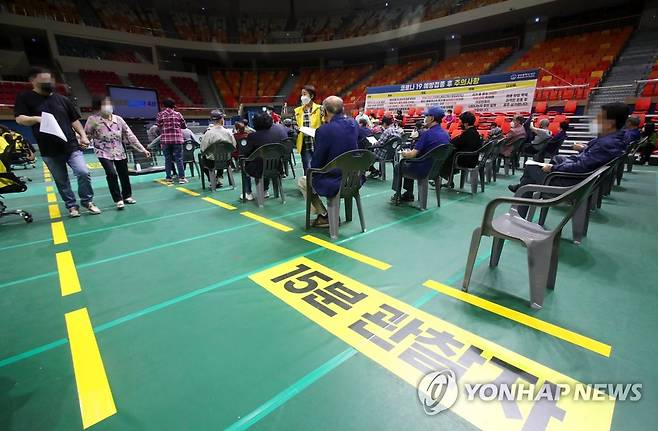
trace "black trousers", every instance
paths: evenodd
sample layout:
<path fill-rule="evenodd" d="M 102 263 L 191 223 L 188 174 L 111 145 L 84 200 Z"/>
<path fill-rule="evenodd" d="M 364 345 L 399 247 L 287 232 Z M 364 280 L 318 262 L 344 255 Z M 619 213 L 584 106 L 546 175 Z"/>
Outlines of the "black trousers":
<path fill-rule="evenodd" d="M 394 166 L 394 177 L 392 183 L 392 188 L 396 193 L 400 193 L 402 186 L 407 194 L 413 194 L 414 186 L 414 180 L 409 178 L 402 178 L 403 172 L 402 166 L 399 162 L 398 164 Z"/>
<path fill-rule="evenodd" d="M 128 170 L 128 163 L 127 159 L 119 160 L 111 160 L 103 158 L 98 158 L 106 174 L 106 178 L 110 192 L 114 202 L 117 202 L 132 196 L 132 192 L 131 187 Z"/>

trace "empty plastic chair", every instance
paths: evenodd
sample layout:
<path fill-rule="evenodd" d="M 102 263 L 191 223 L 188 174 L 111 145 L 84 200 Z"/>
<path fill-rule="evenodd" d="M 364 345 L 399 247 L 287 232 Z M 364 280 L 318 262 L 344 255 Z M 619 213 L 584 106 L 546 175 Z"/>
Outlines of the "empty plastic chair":
<path fill-rule="evenodd" d="M 482 224 L 473 231 L 463 283 L 463 291 L 468 290 L 477 254 L 482 236 L 489 236 L 493 238 L 492 251 L 490 259 L 490 268 L 498 265 L 505 240 L 517 241 L 527 247 L 530 299 L 531 307 L 539 310 L 542 306 L 546 289 L 553 289 L 555 285 L 558 263 L 559 248 L 562 230 L 574 213 L 585 201 L 591 192 L 596 180 L 606 168 L 603 167 L 578 184 L 562 192 L 559 196 L 549 199 L 532 199 L 516 197 L 492 199 L 485 208 Z M 543 207 L 553 207 L 567 201 L 575 202 L 553 230 L 547 230 L 537 224 L 527 220 L 519 215 L 516 206 L 521 205 Z M 520 188 L 516 193 L 555 191 L 549 186 L 527 185 Z M 510 210 L 502 215 L 494 218 L 496 208 L 502 204 L 511 204 Z"/>

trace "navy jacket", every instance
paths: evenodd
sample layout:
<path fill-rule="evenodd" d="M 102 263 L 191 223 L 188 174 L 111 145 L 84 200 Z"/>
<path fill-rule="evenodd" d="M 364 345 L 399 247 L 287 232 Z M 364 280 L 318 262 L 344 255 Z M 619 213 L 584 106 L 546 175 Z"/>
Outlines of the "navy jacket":
<path fill-rule="evenodd" d="M 354 120 L 343 115 L 335 115 L 329 123 L 323 125 L 316 130 L 315 139 L 314 152 L 311 161 L 311 168 L 321 168 L 338 156 L 348 151 L 358 149 L 357 141 L 359 136 L 357 123 Z M 324 174 L 313 174 L 313 187 L 318 195 L 326 197 L 334 197 L 339 191 L 342 177 L 340 171 L 336 169 Z"/>
<path fill-rule="evenodd" d="M 367 137 L 369 137 L 373 136 L 373 133 L 371 129 L 366 127 L 359 126 L 358 129 L 358 144 L 359 148 L 364 149 L 369 148 L 373 145 L 371 143 L 367 141 Z"/>
<path fill-rule="evenodd" d="M 631 145 L 629 144 L 640 139 L 641 138 L 641 134 L 639 129 L 635 128 L 633 129 L 623 129 L 624 133 L 624 142 L 626 146 Z"/>
<path fill-rule="evenodd" d="M 446 131 L 438 124 L 437 124 L 421 133 L 413 148 L 418 151 L 416 158 L 420 158 L 429 151 L 439 146 L 450 144 L 450 137 Z M 409 165 L 409 169 L 416 175 L 420 177 L 427 175 L 432 165 L 432 160 L 426 160 L 420 163 L 416 163 Z"/>
<path fill-rule="evenodd" d="M 271 143 L 280 143 L 288 137 L 287 129 L 280 124 L 273 124 L 271 128 L 263 130 L 259 130 L 248 135 L 244 146 L 240 145 L 239 151 L 242 156 L 247 157 L 251 155 L 254 151 L 263 145 Z M 248 174 L 253 177 L 260 177 L 262 174 L 263 166 L 263 162 L 261 158 L 257 158 L 256 160 L 246 163 L 245 169 Z"/>
<path fill-rule="evenodd" d="M 587 148 L 581 153 L 575 157 L 569 158 L 554 166 L 553 171 L 566 172 L 583 173 L 590 172 L 603 166 L 610 161 L 624 153 L 626 149 L 626 144 L 624 140 L 624 130 L 619 131 L 597 138 L 589 142 Z"/>

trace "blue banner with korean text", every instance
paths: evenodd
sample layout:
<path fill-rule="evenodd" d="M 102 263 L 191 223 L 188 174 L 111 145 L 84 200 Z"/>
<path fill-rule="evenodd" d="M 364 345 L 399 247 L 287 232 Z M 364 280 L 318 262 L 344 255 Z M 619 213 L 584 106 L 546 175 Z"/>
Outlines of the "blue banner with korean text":
<path fill-rule="evenodd" d="M 464 110 L 469 110 L 481 113 L 490 112 L 530 112 L 531 110 L 539 73 L 537 69 L 510 73 L 503 73 L 484 75 L 472 77 L 462 77 L 419 83 L 411 83 L 367 88 L 365 109 L 382 109 L 393 112 L 414 107 L 440 106 L 446 109 L 451 109 L 456 105 L 461 105 Z"/>

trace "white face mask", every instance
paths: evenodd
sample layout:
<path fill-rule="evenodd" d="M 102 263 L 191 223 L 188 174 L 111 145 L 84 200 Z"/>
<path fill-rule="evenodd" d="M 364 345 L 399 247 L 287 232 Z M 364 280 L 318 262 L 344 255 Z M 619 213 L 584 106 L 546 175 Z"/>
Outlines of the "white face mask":
<path fill-rule="evenodd" d="M 111 105 L 105 105 L 101 106 L 101 111 L 100 109 L 101 114 L 108 115 L 112 115 L 113 111 L 113 106 Z"/>
<path fill-rule="evenodd" d="M 432 122 L 432 120 L 428 120 L 429 117 L 424 117 L 423 120 L 423 125 L 426 126 Z"/>
<path fill-rule="evenodd" d="M 302 105 L 306 105 L 310 103 L 311 99 L 310 97 L 306 95 L 302 95 L 300 99 L 302 104 Z"/>

